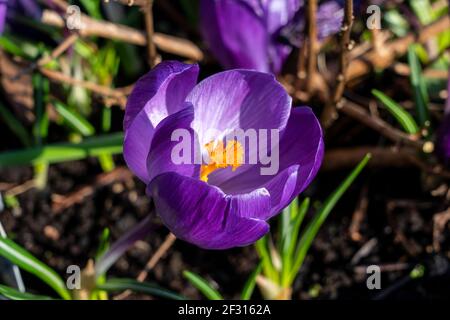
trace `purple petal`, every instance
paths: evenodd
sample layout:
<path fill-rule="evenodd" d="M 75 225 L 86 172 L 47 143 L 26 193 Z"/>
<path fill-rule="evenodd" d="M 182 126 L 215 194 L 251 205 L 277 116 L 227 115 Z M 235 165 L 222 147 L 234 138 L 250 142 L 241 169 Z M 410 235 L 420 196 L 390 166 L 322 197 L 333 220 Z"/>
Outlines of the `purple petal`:
<path fill-rule="evenodd" d="M 17 8 L 22 12 L 27 16 L 38 20 L 40 19 L 42 14 L 42 10 L 38 4 L 36 0 L 16 0 L 16 4 L 17 2 L 19 4 L 21 8 Z"/>
<path fill-rule="evenodd" d="M 6 19 L 7 7 L 6 3 L 0 2 L 0 35 L 3 32 Z"/>
<path fill-rule="evenodd" d="M 213 54 L 225 68 L 238 68 L 255 69 L 264 72 L 270 72 L 270 63 L 268 55 L 269 42 L 269 38 L 264 20 L 257 14 L 249 4 L 244 1 L 202 0 L 200 8 L 200 13 L 201 17 L 200 22 L 204 38 Z"/>
<path fill-rule="evenodd" d="M 269 33 L 273 34 L 283 27 L 289 23 L 294 16 L 297 11 L 304 5 L 304 1 L 300 0 L 266 0 L 266 7 L 267 25 Z"/>
<path fill-rule="evenodd" d="M 318 39 L 321 41 L 327 37 L 339 32 L 341 27 L 344 14 L 343 6 L 337 1 L 327 1 L 319 6 L 317 14 Z M 284 38 L 292 45 L 296 47 L 301 47 L 303 43 L 306 24 L 305 8 L 301 8 L 288 24 L 287 24 L 280 30 L 279 34 L 280 38 Z"/>
<path fill-rule="evenodd" d="M 152 215 L 148 215 L 148 216 L 126 233 L 118 240 L 114 243 L 111 247 L 99 260 L 95 267 L 97 276 L 103 275 L 136 241 L 144 239 L 154 228 L 154 225 L 152 221 Z"/>
<path fill-rule="evenodd" d="M 344 16 L 344 10 L 342 6 L 338 2 L 334 1 L 329 1 L 319 6 L 317 14 L 318 38 L 322 40 L 329 36 L 339 32 L 341 27 Z"/>
<path fill-rule="evenodd" d="M 179 238 L 206 249 L 224 249 L 251 244 L 268 232 L 269 226 L 265 221 L 253 218 L 254 216 L 261 215 L 267 216 L 270 211 L 270 197 L 265 189 L 259 189 L 250 194 L 235 196 L 227 196 L 217 188 L 201 181 L 179 175 L 175 173 L 165 173 L 155 178 L 148 186 L 148 192 L 154 199 L 156 210 L 167 227 Z"/>
<path fill-rule="evenodd" d="M 173 113 L 180 111 L 184 106 L 184 101 L 187 95 L 195 85 L 198 74 L 198 66 L 185 64 L 174 61 L 165 61 L 157 66 L 137 82 L 128 100 L 125 113 L 124 124 L 125 137 L 124 144 L 124 157 L 130 169 L 144 182 L 148 182 L 148 178 L 146 165 L 146 161 L 151 143 L 154 129 L 162 119 Z"/>
<path fill-rule="evenodd" d="M 167 172 L 176 172 L 181 175 L 198 178 L 200 170 L 200 164 L 195 165 L 195 153 L 199 148 L 195 133 L 191 126 L 194 116 L 194 111 L 191 104 L 187 108 L 169 116 L 160 122 L 155 130 L 149 154 L 147 160 L 148 175 L 150 181 L 158 175 Z M 191 147 L 189 160 L 185 163 L 179 164 L 174 163 L 172 152 L 179 142 L 178 140 L 172 142 L 172 135 L 178 128 L 189 134 L 189 142 Z M 183 140 L 182 142 L 187 142 Z"/>
<path fill-rule="evenodd" d="M 320 167 L 323 158 L 324 146 L 321 127 L 317 119 L 311 109 L 307 107 L 302 107 L 293 109 L 286 129 L 282 135 L 280 142 L 279 153 L 279 173 L 275 176 L 265 175 L 261 175 L 261 164 L 255 165 L 250 169 L 241 174 L 230 179 L 219 186 L 226 194 L 237 194 L 246 193 L 257 188 L 265 188 L 269 191 L 271 199 L 271 215 L 275 215 L 286 206 L 301 192 L 310 184 Z"/>
<path fill-rule="evenodd" d="M 228 132 L 234 129 L 283 129 L 286 125 L 289 115 L 292 100 L 283 88 L 272 75 L 248 70 L 231 70 L 216 74 L 206 79 L 197 85 L 186 99 L 194 105 L 195 115 L 194 128 L 199 135 L 200 142 L 202 146 L 211 141 L 211 137 L 206 134 L 208 129 L 213 129 L 223 132 Z"/>

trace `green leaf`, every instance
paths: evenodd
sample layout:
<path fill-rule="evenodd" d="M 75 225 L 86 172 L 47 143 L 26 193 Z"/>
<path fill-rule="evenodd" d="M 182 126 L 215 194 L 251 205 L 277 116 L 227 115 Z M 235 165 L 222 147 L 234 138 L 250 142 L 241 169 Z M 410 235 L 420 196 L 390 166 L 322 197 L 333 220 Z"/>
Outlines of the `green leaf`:
<path fill-rule="evenodd" d="M 331 211 L 342 196 L 354 181 L 371 158 L 371 154 L 367 154 L 363 159 L 332 194 L 327 198 L 322 206 L 308 225 L 304 233 L 300 239 L 297 248 L 295 258 L 289 281 L 293 282 L 302 265 L 308 251 L 317 233 Z"/>
<path fill-rule="evenodd" d="M 40 73 L 35 73 L 32 78 L 33 87 L 34 91 L 34 106 L 35 110 L 36 118 L 33 130 L 33 134 L 38 145 L 42 144 L 42 141 L 47 138 L 48 134 L 49 119 L 46 111 L 45 106 L 47 100 L 49 89 L 49 85 L 48 80 L 43 77 Z"/>
<path fill-rule="evenodd" d="M 18 121 L 16 117 L 4 106 L 0 102 L 0 116 L 2 120 L 3 123 L 7 125 L 12 132 L 17 136 L 24 146 L 28 147 L 32 145 L 30 136 L 29 135 L 27 131 L 20 121 Z"/>
<path fill-rule="evenodd" d="M 110 232 L 109 228 L 104 228 L 101 235 L 99 244 L 96 255 L 96 261 L 109 249 L 110 245 Z"/>
<path fill-rule="evenodd" d="M 54 105 L 57 112 L 67 123 L 70 127 L 78 132 L 84 136 L 92 136 L 95 132 L 95 128 L 90 124 L 88 120 L 78 113 L 70 109 L 59 101 L 55 101 Z"/>
<path fill-rule="evenodd" d="M 412 116 L 406 111 L 396 102 L 386 95 L 379 90 L 373 89 L 372 94 L 380 101 L 385 105 L 387 109 L 394 117 L 400 124 L 407 133 L 412 134 L 416 134 L 419 130 L 418 126 Z"/>
<path fill-rule="evenodd" d="M 23 293 L 13 288 L 2 285 L 0 285 L 0 295 L 2 295 L 7 298 L 13 300 L 55 300 L 52 298 L 47 296 L 30 294 L 31 293 Z"/>
<path fill-rule="evenodd" d="M 94 18 L 101 21 L 102 17 L 100 5 L 100 2 L 97 0 L 80 0 L 81 3 L 84 7 L 88 13 L 90 17 Z"/>
<path fill-rule="evenodd" d="M 256 280 L 257 276 L 261 273 L 262 269 L 262 263 L 259 263 L 255 270 L 252 272 L 245 284 L 241 294 L 241 300 L 250 300 L 250 299 L 252 295 L 256 284 Z"/>
<path fill-rule="evenodd" d="M 163 298 L 175 300 L 186 300 L 186 298 L 182 296 L 171 291 L 154 284 L 142 282 L 132 279 L 110 279 L 95 288 L 97 289 L 109 292 L 113 292 L 129 290 Z"/>
<path fill-rule="evenodd" d="M 95 157 L 105 153 L 114 154 L 118 154 L 122 153 L 123 146 L 123 133 L 115 133 L 106 135 L 93 137 L 85 140 L 80 143 L 67 143 L 53 144 L 45 146 L 39 146 L 32 148 L 23 150 L 0 153 L 0 167 L 35 164 L 41 162 L 56 163 L 68 161 L 73 161 L 83 159 L 89 157 Z"/>
<path fill-rule="evenodd" d="M 409 2 L 415 14 L 416 14 L 420 21 L 422 25 L 426 25 L 431 23 L 433 20 L 432 8 L 431 4 L 429 0 L 410 0 Z"/>
<path fill-rule="evenodd" d="M 268 236 L 266 235 L 260 239 L 255 243 L 255 247 L 261 259 L 263 271 L 266 277 L 275 282 L 277 281 L 278 277 L 278 273 L 275 268 L 272 262 L 271 255 L 269 251 L 268 244 Z"/>
<path fill-rule="evenodd" d="M 283 266 L 281 280 L 283 286 L 287 286 L 289 282 L 289 278 L 292 265 L 294 258 L 295 249 L 298 242 L 298 237 L 300 228 L 305 216 L 308 211 L 310 204 L 310 198 L 305 198 L 302 202 L 295 215 L 291 216 L 291 236 L 290 241 L 288 245 L 287 251 L 283 255 Z"/>
<path fill-rule="evenodd" d="M 220 293 L 209 284 L 209 282 L 200 276 L 196 274 L 189 271 L 183 271 L 183 276 L 195 287 L 206 297 L 210 300 L 223 300 L 223 298 Z"/>
<path fill-rule="evenodd" d="M 56 291 L 63 299 L 70 300 L 71 296 L 69 292 L 66 288 L 65 284 L 58 274 L 52 269 L 33 256 L 23 248 L 15 243 L 11 240 L 6 238 L 0 238 L 0 255 L 14 264 L 39 278 Z"/>
<path fill-rule="evenodd" d="M 102 131 L 105 132 L 109 132 L 111 128 L 112 116 L 112 109 L 109 107 L 104 107 L 102 110 Z"/>
<path fill-rule="evenodd" d="M 411 70 L 410 77 L 410 81 L 413 88 L 415 99 L 415 104 L 420 125 L 423 126 L 429 121 L 429 114 L 428 105 L 429 99 L 426 85 L 424 77 L 422 75 L 422 69 L 418 58 L 415 51 L 415 46 L 411 45 L 408 49 L 408 62 Z"/>

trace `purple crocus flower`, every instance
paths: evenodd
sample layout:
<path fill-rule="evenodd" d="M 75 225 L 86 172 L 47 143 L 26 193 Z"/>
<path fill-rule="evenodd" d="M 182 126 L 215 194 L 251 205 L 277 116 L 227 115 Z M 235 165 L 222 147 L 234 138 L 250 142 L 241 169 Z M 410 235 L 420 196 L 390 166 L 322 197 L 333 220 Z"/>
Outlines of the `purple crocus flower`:
<path fill-rule="evenodd" d="M 450 162 L 450 75 L 447 84 L 447 91 L 448 95 L 444 111 L 444 118 L 438 131 L 437 132 L 437 152 L 447 164 Z"/>
<path fill-rule="evenodd" d="M 40 19 L 42 11 L 38 4 L 36 0 L 0 0 L 0 34 L 2 33 L 6 24 L 10 18 L 17 14 L 24 15 L 36 19 Z"/>
<path fill-rule="evenodd" d="M 124 120 L 124 156 L 128 166 L 147 186 L 147 194 L 153 198 L 155 209 L 166 226 L 179 238 L 203 248 L 222 249 L 251 244 L 269 231 L 267 220 L 277 214 L 311 183 L 321 165 L 324 149 L 321 127 L 310 107 L 291 108 L 292 100 L 272 75 L 251 70 L 236 69 L 216 74 L 196 84 L 199 71 L 198 66 L 172 61 L 164 61 L 138 81 L 128 100 Z M 223 132 L 234 130 L 263 129 L 279 131 L 279 144 L 271 146 L 271 153 L 278 147 L 279 154 L 278 171 L 273 175 L 260 175 L 262 164 L 246 164 L 239 162 L 223 166 L 215 165 L 213 160 L 211 164 L 174 164 L 171 153 L 178 142 L 172 141 L 172 133 L 178 129 L 183 129 L 193 136 L 193 148 L 209 154 L 212 160 L 217 156 L 216 152 L 225 155 L 228 148 L 211 148 L 213 142 L 220 141 Z M 243 146 L 236 142 L 240 154 L 249 155 L 249 144 Z M 208 135 L 209 129 L 215 129 L 216 135 Z"/>
<path fill-rule="evenodd" d="M 245 68 L 254 69 L 264 72 L 278 73 L 281 69 L 293 46 L 300 46 L 302 41 L 303 33 L 305 26 L 305 1 L 301 0 L 201 0 L 201 29 L 209 48 L 222 65 L 226 68 Z M 343 7 L 339 1 L 327 1 L 320 5 L 317 13 L 318 37 L 322 39 L 339 31 L 343 17 Z"/>

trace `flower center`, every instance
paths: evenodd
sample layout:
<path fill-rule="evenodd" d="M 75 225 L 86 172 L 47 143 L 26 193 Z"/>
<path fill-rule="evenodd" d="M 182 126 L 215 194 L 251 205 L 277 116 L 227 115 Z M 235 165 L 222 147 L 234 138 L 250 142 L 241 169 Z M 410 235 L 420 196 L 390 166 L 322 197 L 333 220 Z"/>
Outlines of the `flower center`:
<path fill-rule="evenodd" d="M 218 169 L 226 168 L 231 166 L 233 171 L 243 164 L 244 158 L 244 151 L 242 146 L 236 139 L 231 141 L 227 141 L 226 146 L 222 141 L 216 142 L 212 141 L 206 144 L 205 147 L 210 159 L 209 164 L 205 164 L 201 166 L 200 173 L 200 180 L 207 182 L 209 174 L 213 172 Z"/>

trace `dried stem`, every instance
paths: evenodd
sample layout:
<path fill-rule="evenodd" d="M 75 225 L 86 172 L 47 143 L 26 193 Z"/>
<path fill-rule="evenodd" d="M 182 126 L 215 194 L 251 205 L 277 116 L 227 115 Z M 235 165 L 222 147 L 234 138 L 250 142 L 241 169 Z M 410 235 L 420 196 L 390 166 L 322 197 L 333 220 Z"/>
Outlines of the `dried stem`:
<path fill-rule="evenodd" d="M 148 63 L 152 69 L 157 63 L 157 53 L 155 44 L 153 39 L 154 37 L 154 27 L 153 10 L 153 6 L 154 0 L 148 0 L 147 3 L 142 6 L 142 9 L 144 13 L 145 24 L 146 28 L 147 45 L 148 57 Z"/>
<path fill-rule="evenodd" d="M 147 45 L 147 38 L 145 33 L 130 27 L 109 22 L 96 20 L 82 14 L 81 19 L 83 27 L 79 32 L 82 37 L 95 36 L 122 41 L 128 43 L 143 46 Z M 195 61 L 199 61 L 203 59 L 203 53 L 195 44 L 190 41 L 176 37 L 160 33 L 153 33 L 153 41 L 157 48 L 163 51 L 181 56 Z M 45 24 L 61 28 L 65 28 L 65 21 L 57 12 L 50 10 L 44 10 L 42 15 L 41 22 Z"/>
<path fill-rule="evenodd" d="M 100 95 L 101 96 L 107 98 L 111 98 L 115 100 L 120 106 L 124 106 L 126 102 L 126 97 L 124 93 L 118 89 L 114 89 L 91 82 L 76 79 L 66 75 L 60 72 L 40 67 L 39 70 L 41 73 L 52 81 L 81 87 Z"/>
<path fill-rule="evenodd" d="M 37 66 L 44 66 L 48 63 L 57 58 L 61 55 L 67 50 L 77 41 L 79 37 L 77 33 L 73 33 L 54 49 L 50 55 L 42 58 L 37 62 Z"/>
<path fill-rule="evenodd" d="M 351 62 L 345 76 L 348 82 L 361 77 L 369 73 L 374 67 L 381 68 L 387 68 L 393 63 L 398 56 L 404 55 L 407 51 L 409 45 L 415 42 L 420 43 L 425 43 L 431 38 L 446 30 L 450 29 L 450 17 L 446 15 L 435 22 L 426 26 L 420 31 L 419 35 L 412 33 L 409 34 L 404 37 L 397 39 L 385 44 L 383 51 L 391 53 L 392 54 L 380 56 L 376 50 L 369 51 L 360 57 L 351 61 Z M 351 54 L 350 55 L 350 59 L 352 59 Z"/>
<path fill-rule="evenodd" d="M 309 95 L 313 94 L 314 85 L 314 81 L 315 75 L 317 71 L 317 50 L 318 46 L 317 41 L 317 29 L 316 22 L 317 4 L 317 0 L 308 0 L 307 16 L 308 24 L 308 41 L 307 39 L 308 47 L 308 72 L 307 83 L 306 88 Z"/>
<path fill-rule="evenodd" d="M 322 123 L 325 127 L 329 127 L 337 118 L 338 114 L 335 106 L 340 103 L 345 89 L 346 81 L 346 73 L 349 63 L 349 53 L 353 46 L 351 39 L 351 32 L 354 18 L 353 13 L 353 0 L 345 0 L 344 19 L 341 29 L 340 46 L 339 73 L 337 77 L 337 82 L 332 99 L 325 108 L 322 115 Z"/>
<path fill-rule="evenodd" d="M 153 255 L 147 263 L 144 270 L 140 272 L 137 278 L 137 281 L 141 282 L 145 281 L 148 275 L 149 271 L 151 271 L 156 265 L 163 256 L 170 248 L 176 240 L 176 236 L 172 233 L 169 233 L 164 241 L 158 249 Z M 114 297 L 114 300 L 121 300 L 125 299 L 131 295 L 132 291 L 131 290 L 127 290 Z"/>
<path fill-rule="evenodd" d="M 413 135 L 409 135 L 393 127 L 380 118 L 371 114 L 358 104 L 349 101 L 345 101 L 345 102 L 338 106 L 339 110 L 349 116 L 359 121 L 369 127 L 375 130 L 387 138 L 396 143 L 408 145 L 423 151 L 423 150 L 431 147 L 425 142 L 419 139 L 419 137 Z"/>

